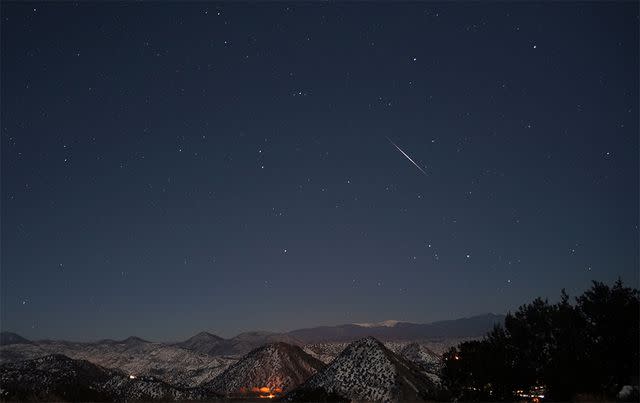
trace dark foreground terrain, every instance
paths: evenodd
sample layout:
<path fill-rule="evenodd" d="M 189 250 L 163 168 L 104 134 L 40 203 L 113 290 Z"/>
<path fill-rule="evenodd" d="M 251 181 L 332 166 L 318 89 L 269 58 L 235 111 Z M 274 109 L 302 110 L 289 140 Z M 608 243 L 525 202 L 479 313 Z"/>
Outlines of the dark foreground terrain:
<path fill-rule="evenodd" d="M 247 400 L 270 398 L 297 401 L 336 400 L 387 401 L 414 401 L 435 399 L 441 392 L 438 375 L 424 370 L 424 361 L 413 362 L 389 349 L 376 339 L 369 337 L 351 343 L 328 365 L 304 351 L 301 347 L 279 342 L 256 348 L 230 366 L 213 379 L 194 387 L 172 385 L 156 377 L 145 375 L 129 375 L 120 370 L 107 368 L 82 360 L 72 359 L 63 355 L 51 355 L 29 360 L 0 365 L 1 397 L 3 401 L 202 401 L 234 399 Z M 414 352 L 419 347 L 409 346 L 409 351 Z M 434 354 L 432 361 L 438 360 Z"/>

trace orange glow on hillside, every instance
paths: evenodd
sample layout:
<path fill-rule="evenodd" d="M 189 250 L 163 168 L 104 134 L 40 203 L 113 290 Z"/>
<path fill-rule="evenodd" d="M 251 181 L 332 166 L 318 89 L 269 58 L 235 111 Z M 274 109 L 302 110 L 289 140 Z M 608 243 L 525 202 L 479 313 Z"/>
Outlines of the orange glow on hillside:
<path fill-rule="evenodd" d="M 266 398 L 271 399 L 277 396 L 273 394 L 269 394 L 267 395 L 260 395 L 259 398 Z"/>
<path fill-rule="evenodd" d="M 282 393 L 283 389 L 279 387 L 272 388 L 265 386 L 262 387 L 240 388 L 240 393 L 245 393 L 248 391 L 257 395 L 258 398 L 265 399 L 272 399 L 278 397 L 278 395 Z"/>

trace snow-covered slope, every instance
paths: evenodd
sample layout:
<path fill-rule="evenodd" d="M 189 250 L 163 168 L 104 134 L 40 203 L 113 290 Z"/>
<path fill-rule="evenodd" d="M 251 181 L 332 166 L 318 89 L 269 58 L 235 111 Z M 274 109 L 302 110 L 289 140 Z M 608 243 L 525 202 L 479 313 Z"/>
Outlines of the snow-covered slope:
<path fill-rule="evenodd" d="M 380 342 L 374 338 L 368 337 L 352 343 L 323 370 L 314 375 L 310 379 L 288 395 L 287 399 L 293 401 L 315 400 L 319 396 L 333 396 L 337 395 L 351 400 L 372 401 L 411 401 L 424 400 L 434 397 L 438 391 L 437 385 L 428 378 L 418 367 L 388 349 Z"/>
<path fill-rule="evenodd" d="M 132 378 L 120 371 L 104 368 L 84 360 L 74 360 L 63 355 L 48 355 L 37 359 L 0 365 L 0 398 L 4 401 L 148 401 L 156 400 L 173 401 L 216 399 L 217 395 L 200 388 L 177 388 L 157 379 L 149 377 Z"/>
<path fill-rule="evenodd" d="M 417 343 L 410 343 L 401 348 L 397 353 L 409 361 L 415 364 L 423 370 L 432 373 L 439 373 L 442 364 L 441 357 L 424 345 Z"/>
<path fill-rule="evenodd" d="M 205 386 L 219 394 L 228 395 L 278 394 L 288 391 L 297 386 L 324 367 L 323 363 L 304 352 L 300 347 L 280 342 L 260 347 L 252 351 Z M 261 394 L 259 388 L 264 388 Z"/>
<path fill-rule="evenodd" d="M 175 346 L 195 352 L 202 354 L 212 355 L 216 355 L 217 348 L 225 342 L 225 339 L 216 335 L 206 332 L 201 332 L 184 341 L 172 344 Z"/>
<path fill-rule="evenodd" d="M 334 360 L 350 343 L 344 342 L 337 342 L 333 343 L 329 342 L 327 343 L 318 343 L 310 344 L 303 346 L 303 350 L 310 355 L 326 364 L 327 364 Z"/>
<path fill-rule="evenodd" d="M 171 384 L 192 387 L 211 380 L 236 360 L 222 357 L 215 357 L 160 343 L 149 342 L 135 337 L 131 337 L 121 341 L 105 340 L 92 343 L 81 343 L 58 341 L 40 341 L 33 344 L 13 344 L 0 347 L 0 362 L 14 362 L 36 358 L 52 354 L 61 354 L 74 359 L 86 360 L 94 364 L 108 368 L 118 368 L 127 374 L 136 376 L 145 375 L 154 376 Z"/>
<path fill-rule="evenodd" d="M 433 351 L 428 347 L 430 343 L 424 342 L 420 343 L 416 342 L 383 342 L 385 347 L 415 364 L 423 370 L 436 374 L 439 372 L 441 365 L 441 356 Z M 308 344 L 303 347 L 304 351 L 327 364 L 337 357 L 349 344 L 345 342 L 337 342 L 335 343 L 322 343 Z"/>

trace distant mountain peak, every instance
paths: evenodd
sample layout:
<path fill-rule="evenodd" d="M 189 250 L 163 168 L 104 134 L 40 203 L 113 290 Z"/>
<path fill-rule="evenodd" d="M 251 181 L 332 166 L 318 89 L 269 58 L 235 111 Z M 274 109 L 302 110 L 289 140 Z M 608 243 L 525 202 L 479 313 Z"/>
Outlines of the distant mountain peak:
<path fill-rule="evenodd" d="M 123 340 L 122 339 L 122 343 L 129 344 L 135 344 L 146 343 L 150 343 L 150 342 L 139 337 L 135 336 L 131 336 L 127 338 Z"/>
<path fill-rule="evenodd" d="M 201 332 L 194 336 L 182 342 L 172 343 L 176 346 L 203 354 L 219 356 L 239 356 L 247 353 L 257 347 L 265 345 L 270 343 L 282 341 L 291 344 L 302 344 L 294 338 L 286 334 L 260 331 L 254 331 L 237 334 L 234 338 L 226 339 L 207 332 Z"/>
<path fill-rule="evenodd" d="M 354 323 L 354 325 L 367 328 L 380 327 L 394 327 L 399 323 L 401 323 L 401 321 L 395 320 L 385 320 L 385 321 L 370 323 Z"/>
<path fill-rule="evenodd" d="M 238 339 L 243 338 L 263 337 L 276 334 L 276 333 L 269 331 L 255 330 L 257 331 L 250 331 L 244 332 L 237 334 L 234 338 Z"/>
<path fill-rule="evenodd" d="M 350 342 L 366 336 L 373 336 L 382 341 L 411 341 L 450 338 L 479 337 L 490 331 L 496 323 L 503 323 L 504 315 L 485 314 L 472 317 L 427 323 L 415 323 L 392 320 L 374 323 L 360 323 L 332 326 L 324 326 L 292 330 L 286 334 L 306 344 L 326 342 Z"/>
<path fill-rule="evenodd" d="M 2 331 L 4 332 L 0 332 L 0 345 L 21 344 L 31 344 L 33 343 L 29 340 L 15 333 Z"/>
<path fill-rule="evenodd" d="M 210 333 L 206 331 L 202 331 L 188 339 L 189 340 L 223 340 L 225 339 L 217 335 Z"/>

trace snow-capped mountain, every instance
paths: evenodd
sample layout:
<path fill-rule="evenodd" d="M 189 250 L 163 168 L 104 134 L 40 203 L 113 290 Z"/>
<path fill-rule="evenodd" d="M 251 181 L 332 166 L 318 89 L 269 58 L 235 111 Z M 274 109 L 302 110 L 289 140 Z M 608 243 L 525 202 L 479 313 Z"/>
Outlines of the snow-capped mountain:
<path fill-rule="evenodd" d="M 377 323 L 348 324 L 335 326 L 325 326 L 294 330 L 286 334 L 306 344 L 329 342 L 350 342 L 364 337 L 371 336 L 383 341 L 418 341 L 438 339 L 451 339 L 475 337 L 481 337 L 493 328 L 495 324 L 502 323 L 505 315 L 486 314 L 472 317 L 423 324 L 393 321 L 388 321 Z"/>
<path fill-rule="evenodd" d="M 0 348 L 0 362 L 14 362 L 32 359 L 52 354 L 60 354 L 75 359 L 86 360 L 94 364 L 108 368 L 117 368 L 131 376 L 150 375 L 172 384 L 188 387 L 196 386 L 213 379 L 236 360 L 224 357 L 216 357 L 198 353 L 175 346 L 146 341 L 135 337 L 131 337 L 121 341 L 103 340 L 98 342 L 84 343 L 45 340 L 36 342 L 5 345 Z"/>
<path fill-rule="evenodd" d="M 300 341 L 289 335 L 284 333 L 277 333 L 261 331 L 254 331 L 241 333 L 229 339 L 225 339 L 215 335 L 206 332 L 202 332 L 182 342 L 171 344 L 194 352 L 216 356 L 236 357 L 240 357 L 256 348 L 270 343 L 283 342 L 294 345 L 302 345 Z"/>
<path fill-rule="evenodd" d="M 431 343 L 425 342 L 421 343 L 415 342 L 383 342 L 385 347 L 415 364 L 423 370 L 436 375 L 439 373 L 441 365 L 441 355 L 433 351 L 429 346 Z M 323 362 L 327 364 L 336 358 L 349 344 L 345 342 L 338 342 L 334 343 L 316 343 L 303 346 L 304 351 Z"/>
<path fill-rule="evenodd" d="M 164 401 L 213 399 L 219 397 L 211 392 L 200 388 L 178 388 L 151 377 L 133 377 L 116 370 L 104 368 L 84 360 L 75 360 L 62 355 L 48 355 L 37 359 L 0 365 L 0 398 L 4 401 L 143 401 L 160 400 Z"/>
<path fill-rule="evenodd" d="M 427 342 L 415 343 L 417 342 L 383 342 L 384 346 L 393 352 L 401 356 L 418 367 L 436 384 L 441 385 L 441 380 L 442 358 L 440 354 L 434 352 L 430 347 L 434 343 Z M 340 342 L 334 343 L 320 343 L 307 345 L 303 347 L 307 353 L 327 364 L 334 360 L 348 345 L 348 343 Z M 437 348 L 442 346 L 438 343 L 436 343 Z"/>
<path fill-rule="evenodd" d="M 288 400 L 295 401 L 316 400 L 339 396 L 350 400 L 371 401 L 409 401 L 426 400 L 437 395 L 439 387 L 416 366 L 388 349 L 379 341 L 372 337 L 367 337 L 352 343 L 324 369 L 313 376 L 298 388 L 286 396 Z"/>
<path fill-rule="evenodd" d="M 386 320 L 386 321 L 371 323 L 355 323 L 353 324 L 362 327 L 370 328 L 375 327 L 393 327 L 397 325 L 399 323 L 401 323 L 401 321 L 395 320 Z"/>
<path fill-rule="evenodd" d="M 290 390 L 299 385 L 324 367 L 323 363 L 304 352 L 300 347 L 279 342 L 260 347 L 252 351 L 205 386 L 217 393 L 229 396 L 240 395 L 277 395 Z"/>

